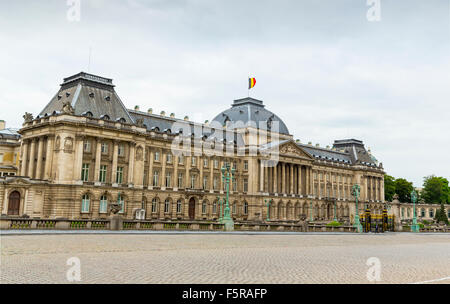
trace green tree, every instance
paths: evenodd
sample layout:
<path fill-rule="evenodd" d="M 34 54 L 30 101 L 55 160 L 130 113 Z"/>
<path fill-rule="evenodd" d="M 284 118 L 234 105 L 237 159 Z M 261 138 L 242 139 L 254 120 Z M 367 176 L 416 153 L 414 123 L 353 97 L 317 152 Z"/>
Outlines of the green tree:
<path fill-rule="evenodd" d="M 444 222 L 447 226 L 449 223 L 448 218 L 444 207 L 444 203 L 442 200 L 441 204 L 440 209 L 436 211 L 435 218 L 435 219 L 438 223 L 440 222 Z"/>
<path fill-rule="evenodd" d="M 395 178 L 389 175 L 384 175 L 384 181 L 385 199 L 388 201 L 392 201 L 393 197 L 393 196 L 395 193 Z"/>
<path fill-rule="evenodd" d="M 446 203 L 450 203 L 449 195 L 450 195 L 449 183 L 447 179 L 443 177 L 439 177 L 432 175 L 424 178 L 423 190 L 422 197 L 426 203 L 438 203 L 442 202 Z"/>
<path fill-rule="evenodd" d="M 397 180 L 396 178 L 394 182 L 395 186 L 395 193 L 398 194 L 400 202 L 409 203 L 411 202 L 411 198 L 410 195 L 413 189 L 414 189 L 413 186 L 412 182 L 408 182 L 406 179 L 402 178 L 398 178 Z"/>

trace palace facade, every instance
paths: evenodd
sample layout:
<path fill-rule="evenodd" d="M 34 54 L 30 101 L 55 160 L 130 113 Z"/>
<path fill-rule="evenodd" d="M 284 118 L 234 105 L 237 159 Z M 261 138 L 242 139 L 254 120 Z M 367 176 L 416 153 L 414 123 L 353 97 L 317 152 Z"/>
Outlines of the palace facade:
<path fill-rule="evenodd" d="M 190 121 L 188 117 L 177 119 L 174 114 L 156 114 L 150 109 L 142 112 L 138 107 L 127 109 L 117 94 L 111 79 L 82 72 L 64 79 L 60 89 L 38 115 L 25 114 L 23 126 L 19 131 L 21 139 L 18 175 L 0 178 L 0 210 L 3 215 L 40 218 L 99 219 L 109 217 L 109 203 L 118 202 L 122 208 L 120 213 L 127 219 L 198 220 L 214 220 L 219 217 L 220 207 L 217 199 L 225 196 L 225 183 L 220 169 L 227 164 L 235 169 L 234 178 L 230 185 L 230 209 L 235 221 L 264 221 L 269 217 L 272 221 L 289 222 L 305 219 L 332 220 L 335 212 L 338 219 L 345 222 L 352 222 L 355 211 L 355 200 L 351 193 L 352 185 L 357 184 L 361 186 L 359 210 L 368 204 L 373 212 L 380 213 L 384 206 L 384 168 L 359 139 L 336 140 L 332 147 L 323 148 L 316 145 L 301 143 L 290 134 L 286 125 L 278 116 L 266 109 L 263 101 L 251 98 L 236 99 L 230 108 L 218 114 L 211 122 L 199 123 Z M 180 138 L 189 145 L 173 145 Z"/>

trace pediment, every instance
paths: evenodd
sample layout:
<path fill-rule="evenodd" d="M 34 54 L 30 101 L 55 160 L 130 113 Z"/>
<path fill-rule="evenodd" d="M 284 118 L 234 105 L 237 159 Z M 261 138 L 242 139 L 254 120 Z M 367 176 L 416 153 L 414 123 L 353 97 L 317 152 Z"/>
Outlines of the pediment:
<path fill-rule="evenodd" d="M 313 160 L 313 157 L 308 153 L 292 141 L 279 145 L 279 154 L 282 156 L 293 157 L 306 159 L 311 160 Z"/>
<path fill-rule="evenodd" d="M 8 176 L 3 183 L 9 185 L 14 185 L 27 186 L 33 184 L 35 184 L 35 182 L 34 182 L 28 178 L 24 177 L 20 177 Z"/>

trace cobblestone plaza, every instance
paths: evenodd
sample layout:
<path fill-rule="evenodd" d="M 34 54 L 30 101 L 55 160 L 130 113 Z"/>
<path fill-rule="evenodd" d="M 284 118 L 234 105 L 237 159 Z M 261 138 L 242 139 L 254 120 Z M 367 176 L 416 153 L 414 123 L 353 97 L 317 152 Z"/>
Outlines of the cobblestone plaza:
<path fill-rule="evenodd" d="M 376 257 L 381 263 L 381 283 L 450 283 L 450 234 L 423 234 L 399 233 L 359 235 L 353 234 L 252 234 L 237 233 L 223 234 L 214 233 L 196 234 L 157 233 L 151 234 L 75 234 L 1 235 L 1 283 L 67 283 L 66 274 L 69 268 L 66 261 L 73 256 L 79 258 L 81 263 L 81 283 L 261 283 L 370 283 L 366 276 L 370 267 L 366 263 L 369 258 Z"/>

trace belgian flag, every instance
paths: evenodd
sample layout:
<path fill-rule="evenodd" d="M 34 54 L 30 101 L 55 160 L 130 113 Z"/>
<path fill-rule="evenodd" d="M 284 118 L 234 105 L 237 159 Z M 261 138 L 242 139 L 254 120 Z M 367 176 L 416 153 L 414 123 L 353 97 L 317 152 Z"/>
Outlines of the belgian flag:
<path fill-rule="evenodd" d="M 249 89 L 250 89 L 254 87 L 256 83 L 256 79 L 254 78 L 249 78 Z"/>

